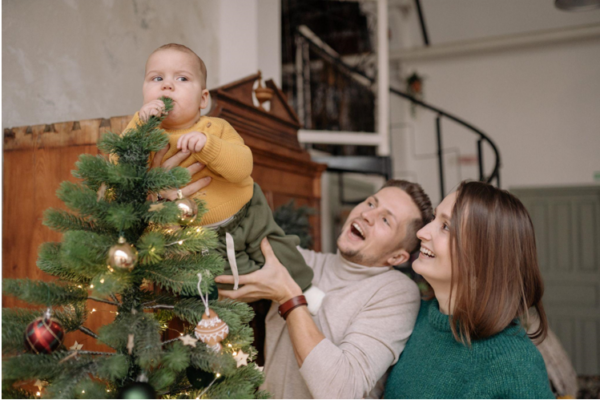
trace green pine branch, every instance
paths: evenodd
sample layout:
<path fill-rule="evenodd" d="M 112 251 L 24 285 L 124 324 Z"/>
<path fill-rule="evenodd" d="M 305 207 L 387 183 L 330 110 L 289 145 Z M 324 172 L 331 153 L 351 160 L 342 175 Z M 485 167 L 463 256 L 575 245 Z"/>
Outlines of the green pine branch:
<path fill-rule="evenodd" d="M 14 296 L 29 303 L 51 306 L 59 306 L 86 301 L 88 295 L 86 290 L 73 285 L 68 285 L 64 283 L 60 283 L 37 281 L 33 281 L 29 279 L 4 279 L 2 286 L 5 294 Z"/>
<path fill-rule="evenodd" d="M 292 200 L 286 204 L 281 206 L 274 211 L 273 216 L 275 221 L 283 230 L 288 235 L 297 235 L 300 239 L 300 246 L 304 248 L 311 248 L 313 240 L 311 233 L 311 226 L 309 222 L 309 216 L 315 214 L 315 210 L 305 205 L 300 207 L 295 207 L 295 201 Z"/>
<path fill-rule="evenodd" d="M 38 259 L 36 264 L 40 270 L 52 275 L 73 283 L 85 285 L 89 284 L 90 278 L 82 276 L 77 269 L 73 269 L 65 266 L 61 260 L 61 250 L 62 244 L 58 243 L 46 242 L 41 245 L 38 254 Z"/>
<path fill-rule="evenodd" d="M 44 225 L 56 231 L 64 233 L 70 230 L 79 230 L 100 232 L 107 233 L 107 228 L 103 224 L 98 221 L 76 215 L 64 210 L 50 208 L 44 212 L 43 226 Z"/>
<path fill-rule="evenodd" d="M 108 178 L 108 173 L 107 173 L 110 163 L 103 155 L 97 155 L 83 154 L 79 156 L 79 160 L 75 164 L 77 169 L 72 171 L 72 175 L 77 178 L 82 180 L 82 183 L 90 189 L 96 191 L 100 188 L 102 184 L 106 182 Z"/>
<path fill-rule="evenodd" d="M 60 254 L 61 265 L 74 271 L 76 271 L 82 276 L 90 279 L 97 275 L 105 272 L 107 268 L 107 258 L 109 248 L 117 243 L 117 238 L 92 232 L 80 231 L 69 231 L 64 234 Z"/>
<path fill-rule="evenodd" d="M 148 265 L 144 267 L 144 278 L 157 284 L 175 294 L 190 296 L 198 295 L 197 282 L 198 284 L 198 273 L 203 273 L 203 279 L 201 285 L 204 294 L 210 289 L 214 282 L 214 277 L 222 274 L 224 261 L 217 255 L 212 254 L 205 257 L 196 263 L 192 261 L 166 260 L 158 266 L 158 264 Z"/>
<path fill-rule="evenodd" d="M 148 170 L 145 177 L 146 181 L 146 187 L 149 192 L 157 193 L 166 189 L 175 189 L 183 187 L 190 181 L 191 177 L 189 172 L 186 168 L 176 167 L 169 170 L 168 171 L 162 168 L 155 168 Z"/>
<path fill-rule="evenodd" d="M 68 208 L 79 213 L 79 215 L 88 217 L 89 216 L 94 217 L 97 219 L 102 219 L 106 214 L 108 206 L 107 202 L 102 200 L 100 201 L 97 200 L 97 193 L 93 190 L 84 186 L 79 185 L 75 183 L 67 181 L 63 181 L 60 185 L 56 193 L 58 198 L 65 203 Z"/>

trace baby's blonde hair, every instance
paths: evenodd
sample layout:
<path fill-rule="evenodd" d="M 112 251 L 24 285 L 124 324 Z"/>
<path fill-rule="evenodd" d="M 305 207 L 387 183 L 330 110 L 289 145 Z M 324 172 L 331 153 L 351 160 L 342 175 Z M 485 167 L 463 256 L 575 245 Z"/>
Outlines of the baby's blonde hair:
<path fill-rule="evenodd" d="M 198 62 L 200 71 L 202 75 L 202 85 L 203 89 L 206 89 L 207 75 L 207 71 L 206 66 L 202 59 L 191 49 L 184 45 L 174 43 L 170 43 L 161 46 L 153 51 L 151 55 L 157 52 L 162 50 L 173 49 L 178 51 L 185 52 L 191 54 L 196 57 Z"/>

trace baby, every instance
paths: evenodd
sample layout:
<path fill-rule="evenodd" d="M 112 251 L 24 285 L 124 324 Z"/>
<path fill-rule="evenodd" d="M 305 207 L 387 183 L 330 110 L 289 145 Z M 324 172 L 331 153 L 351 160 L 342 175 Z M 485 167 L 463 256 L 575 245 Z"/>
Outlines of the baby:
<path fill-rule="evenodd" d="M 173 107 L 160 126 L 168 133 L 170 147 L 162 161 L 167 160 L 179 151 L 191 154 L 180 165 L 185 168 L 197 162 L 207 166 L 191 177 L 193 182 L 205 177 L 211 177 L 210 185 L 192 196 L 204 200 L 208 211 L 202 216 L 201 225 L 215 229 L 219 237 L 219 245 L 216 250 L 227 259 L 225 274 L 242 275 L 255 271 L 262 267 L 265 261 L 260 248 L 260 242 L 266 235 L 276 255 L 302 289 L 307 299 L 309 309 L 315 315 L 324 296 L 322 291 L 311 285 L 313 272 L 296 248 L 300 240 L 295 236 L 287 236 L 275 222 L 263 192 L 251 177 L 253 162 L 251 150 L 228 122 L 220 118 L 201 116 L 201 110 L 207 107 L 209 94 L 206 88 L 207 71 L 203 60 L 188 47 L 178 44 L 168 44 L 160 47 L 151 54 L 147 61 L 143 86 L 143 106 L 124 130 L 132 129 L 153 115 L 160 116 L 164 110 L 164 103 L 159 99 L 164 96 L 173 100 Z"/>

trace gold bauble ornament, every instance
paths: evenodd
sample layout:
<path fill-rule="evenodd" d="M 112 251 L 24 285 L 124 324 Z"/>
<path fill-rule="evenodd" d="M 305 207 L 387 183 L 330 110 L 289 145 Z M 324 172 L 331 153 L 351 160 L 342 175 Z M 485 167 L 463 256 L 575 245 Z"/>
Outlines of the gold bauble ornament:
<path fill-rule="evenodd" d="M 204 313 L 201 320 L 197 325 L 195 329 L 195 336 L 201 341 L 207 344 L 212 350 L 219 352 L 222 348 L 220 342 L 224 340 L 228 336 L 229 330 L 228 325 L 220 319 L 216 312 L 210 309 L 208 315 Z"/>
<path fill-rule="evenodd" d="M 178 221 L 180 224 L 186 226 L 193 222 L 196 218 L 198 213 L 198 209 L 197 205 L 194 200 L 183 196 L 182 191 L 178 189 L 177 194 L 178 198 L 175 202 L 179 210 L 180 214 Z"/>
<path fill-rule="evenodd" d="M 109 251 L 108 260 L 109 265 L 113 268 L 132 270 L 135 265 L 138 257 L 138 253 L 136 249 L 131 245 L 127 243 L 124 237 L 120 237 L 117 245 L 112 246 Z"/>

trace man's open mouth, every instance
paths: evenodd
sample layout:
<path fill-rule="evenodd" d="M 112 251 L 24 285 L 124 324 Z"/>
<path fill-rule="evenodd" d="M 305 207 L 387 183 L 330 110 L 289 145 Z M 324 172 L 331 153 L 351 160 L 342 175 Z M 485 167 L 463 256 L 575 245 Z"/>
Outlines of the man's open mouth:
<path fill-rule="evenodd" d="M 351 232 L 356 236 L 357 236 L 363 240 L 365 240 L 365 235 L 361 227 L 356 223 L 352 223 L 351 226 Z"/>

